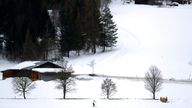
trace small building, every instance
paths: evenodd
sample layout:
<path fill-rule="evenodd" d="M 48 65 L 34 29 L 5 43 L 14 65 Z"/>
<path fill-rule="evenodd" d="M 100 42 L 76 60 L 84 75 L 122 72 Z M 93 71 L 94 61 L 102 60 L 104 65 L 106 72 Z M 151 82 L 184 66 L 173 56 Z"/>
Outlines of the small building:
<path fill-rule="evenodd" d="M 23 62 L 18 64 L 6 70 L 2 71 L 3 75 L 1 76 L 3 77 L 2 79 L 4 80 L 8 78 L 15 77 L 27 77 L 34 81 L 37 80 L 41 80 L 48 81 L 57 79 L 61 76 L 58 75 L 62 75 L 59 73 L 63 72 L 64 73 L 64 76 L 66 76 L 66 78 L 70 77 L 73 72 L 64 72 L 63 71 L 63 67 L 58 65 L 59 64 L 52 63 L 54 62 L 44 61 L 25 61 Z"/>
<path fill-rule="evenodd" d="M 162 2 L 166 2 L 163 0 L 135 0 L 135 4 L 139 4 L 150 5 L 161 5 L 164 3 Z M 169 6 L 170 4 L 171 3 L 175 3 L 173 2 L 178 3 L 177 5 L 178 6 L 178 4 L 187 4 L 191 4 L 191 1 L 189 0 L 170 0 L 166 1 L 168 3 Z M 172 5 L 174 4 L 171 4 Z"/>
<path fill-rule="evenodd" d="M 148 4 L 149 0 L 135 0 L 135 4 Z"/>

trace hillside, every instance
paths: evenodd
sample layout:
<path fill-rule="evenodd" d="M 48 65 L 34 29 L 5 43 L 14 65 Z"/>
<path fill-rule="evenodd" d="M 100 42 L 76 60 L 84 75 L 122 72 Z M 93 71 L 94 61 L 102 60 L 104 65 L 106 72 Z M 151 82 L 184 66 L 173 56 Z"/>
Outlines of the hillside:
<path fill-rule="evenodd" d="M 94 55 L 90 55 L 77 58 L 71 58 L 70 61 L 74 68 L 76 73 L 90 73 L 92 72 L 91 68 L 87 65 L 90 61 L 95 60 L 95 70 L 94 70 L 96 74 L 104 74 L 122 76 L 138 76 L 143 77 L 148 68 L 152 65 L 156 65 L 162 72 L 164 78 L 189 79 L 191 73 L 192 67 L 190 63 L 192 59 L 192 44 L 191 46 L 192 38 L 192 33 L 191 29 L 192 27 L 191 22 L 192 15 L 190 13 L 192 6 L 181 5 L 178 7 L 171 7 L 159 8 L 155 6 L 133 5 L 123 5 L 119 6 L 119 2 L 117 1 L 111 5 L 111 10 L 114 17 L 113 19 L 116 23 L 118 27 L 118 42 L 115 48 L 111 51 L 104 53 Z"/>
<path fill-rule="evenodd" d="M 118 42 L 115 48 L 111 51 L 103 53 L 98 53 L 94 55 L 86 55 L 78 57 L 69 58 L 69 62 L 72 64 L 76 74 L 91 74 L 93 69 L 88 66 L 93 59 L 95 62 L 94 73 L 114 76 L 135 77 L 143 77 L 150 66 L 155 65 L 163 72 L 163 78 L 185 79 L 189 79 L 191 74 L 192 68 L 190 64 L 192 60 L 192 30 L 191 32 L 192 24 L 192 15 L 191 13 L 192 5 L 181 5 L 178 7 L 167 7 L 161 8 L 154 6 L 135 5 L 131 4 L 127 5 L 123 5 L 117 0 L 110 5 L 111 10 L 118 28 Z M 14 94 L 11 83 L 12 79 L 0 80 L 0 86 L 1 90 L 0 97 L 1 108 L 20 108 L 24 107 L 33 108 L 61 108 L 65 107 L 70 108 L 75 108 L 79 107 L 86 108 L 92 108 L 92 101 L 96 99 L 96 108 L 139 108 L 143 107 L 150 108 L 191 108 L 192 96 L 190 93 L 192 89 L 191 83 L 174 83 L 166 82 L 164 83 L 161 91 L 157 93 L 157 99 L 161 96 L 167 96 L 170 102 L 166 103 L 162 103 L 158 100 L 151 100 L 151 94 L 144 88 L 144 84 L 142 80 L 134 80 L 113 78 L 113 80 L 117 85 L 118 92 L 114 95 L 112 100 L 106 100 L 104 96 L 101 93 L 101 84 L 104 78 L 98 77 L 79 76 L 76 81 L 76 91 L 67 95 L 68 100 L 61 100 L 62 92 L 55 89 L 56 82 L 52 81 L 47 82 L 41 81 L 36 81 L 37 87 L 27 96 L 28 100 L 23 100 L 21 96 Z M 5 60 L 0 60 L 0 70 L 5 70 L 16 63 L 11 63 Z"/>

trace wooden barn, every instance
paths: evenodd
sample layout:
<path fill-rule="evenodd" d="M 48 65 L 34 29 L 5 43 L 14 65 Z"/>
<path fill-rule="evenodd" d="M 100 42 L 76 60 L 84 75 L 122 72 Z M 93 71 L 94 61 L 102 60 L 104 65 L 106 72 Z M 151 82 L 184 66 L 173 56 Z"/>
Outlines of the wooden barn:
<path fill-rule="evenodd" d="M 21 63 L 20 63 L 17 65 L 13 67 L 12 67 L 9 69 L 2 71 L 3 75 L 2 74 L 3 78 L 2 79 L 4 80 L 11 77 L 27 77 L 34 81 L 37 80 L 42 80 L 47 81 L 54 80 L 58 78 L 59 78 L 60 73 L 63 72 L 63 67 L 60 66 L 54 63 L 47 61 L 26 61 Z M 71 76 L 72 72 L 64 72 L 64 74 L 66 77 L 66 78 Z"/>

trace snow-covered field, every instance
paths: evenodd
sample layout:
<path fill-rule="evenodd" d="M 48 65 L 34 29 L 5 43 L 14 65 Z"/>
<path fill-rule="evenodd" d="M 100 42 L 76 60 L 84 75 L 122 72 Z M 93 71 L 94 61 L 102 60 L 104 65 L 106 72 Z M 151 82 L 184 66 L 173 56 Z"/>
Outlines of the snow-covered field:
<path fill-rule="evenodd" d="M 133 4 L 127 5 L 121 5 L 119 1 L 115 0 L 115 2 L 110 5 L 111 10 L 118 28 L 118 40 L 117 47 L 111 51 L 104 53 L 100 53 L 93 55 L 85 55 L 80 57 L 70 58 L 69 61 L 72 64 L 76 74 L 87 74 L 92 73 L 92 69 L 87 65 L 93 60 L 96 62 L 94 70 L 95 74 L 101 74 L 119 76 L 124 76 L 143 77 L 145 73 L 151 65 L 156 65 L 162 72 L 164 78 L 185 79 L 191 79 L 192 65 L 189 63 L 192 62 L 192 44 L 191 46 L 192 38 L 192 13 L 191 15 L 192 5 L 181 5 L 178 7 L 169 7 L 159 8 L 154 6 L 134 5 Z M 100 88 L 103 78 L 95 78 L 89 77 L 89 80 L 76 80 L 76 86 L 77 90 L 73 93 L 67 94 L 67 100 L 61 100 L 62 92 L 55 89 L 55 82 L 53 81 L 46 82 L 42 81 L 36 81 L 36 88 L 27 96 L 28 100 L 23 100 L 21 96 L 18 96 L 13 93 L 11 83 L 12 79 L 0 80 L 0 108 L 21 108 L 25 107 L 30 108 L 60 108 L 64 107 L 69 108 L 78 108 L 76 107 L 88 108 L 92 107 L 92 101 L 96 99 L 96 108 L 150 108 L 191 108 L 192 102 L 192 96 L 190 92 L 192 91 L 192 84 L 188 83 L 172 83 L 168 82 L 164 83 L 161 91 L 157 95 L 157 99 L 161 96 L 167 96 L 169 101 L 168 103 L 162 103 L 158 100 L 150 100 L 151 94 L 144 88 L 144 84 L 142 80 L 114 79 L 113 80 L 117 85 L 118 92 L 113 96 L 114 100 L 104 100 L 105 97 L 101 95 L 101 90 Z M 0 60 L 0 71 L 15 65 L 11 63 L 5 60 Z"/>
<path fill-rule="evenodd" d="M 22 97 L 14 94 L 11 88 L 11 79 L 6 80 L 4 81 L 0 81 L 1 92 L 0 95 L 0 103 L 2 108 L 10 108 L 14 107 L 17 108 L 21 108 L 25 107 L 32 108 L 36 107 L 39 108 L 60 108 L 64 107 L 69 108 L 78 108 L 76 107 L 91 108 L 92 106 L 92 101 L 96 99 L 96 108 L 125 108 L 129 107 L 134 108 L 142 108 L 140 107 L 149 108 L 191 108 L 192 98 L 191 92 L 192 90 L 192 85 L 190 84 L 164 83 L 162 91 L 157 94 L 157 99 L 161 96 L 167 96 L 170 102 L 166 103 L 163 103 L 158 100 L 151 100 L 151 94 L 144 89 L 144 85 L 143 81 L 135 80 L 135 81 L 123 79 L 112 79 L 117 84 L 117 88 L 118 92 L 114 95 L 112 100 L 106 100 L 104 96 L 101 95 L 101 91 L 100 86 L 101 86 L 102 78 L 93 78 L 95 79 L 89 78 L 91 79 L 86 81 L 84 80 L 76 80 L 77 85 L 76 86 L 77 90 L 73 93 L 67 94 L 67 100 L 61 100 L 62 96 L 62 92 L 55 89 L 55 82 L 49 81 L 51 82 L 37 81 L 37 88 L 32 91 L 28 96 L 27 94 L 27 100 L 22 99 Z"/>
<path fill-rule="evenodd" d="M 93 101 L 91 100 L 44 100 L 38 99 L 40 100 L 26 100 L 8 100 L 4 99 L 6 100 L 0 100 L 1 106 L 3 108 L 80 108 L 93 108 L 91 102 Z M 132 99 L 134 100 L 97 100 L 96 107 L 94 108 L 191 108 L 191 102 L 189 101 L 185 101 L 185 105 L 183 105 L 183 101 L 172 102 L 168 103 L 161 103 L 157 101 L 149 100 L 136 100 Z"/>
<path fill-rule="evenodd" d="M 91 60 L 95 60 L 96 63 L 95 68 L 95 74 L 104 74 L 124 76 L 144 76 L 144 74 L 151 65 L 155 65 L 162 71 L 164 78 L 190 79 L 189 78 L 192 71 L 192 65 L 189 64 L 192 60 L 192 44 L 191 46 L 192 38 L 192 22 L 191 5 L 181 5 L 178 7 L 169 7 L 159 8 L 155 6 L 135 5 L 132 4 L 128 5 L 121 5 L 120 7 L 118 0 L 115 1 L 117 2 L 111 5 L 111 10 L 118 28 L 118 43 L 116 48 L 111 52 L 104 53 L 91 56 L 87 56 L 76 58 L 70 60 L 76 70 L 77 73 L 91 73 L 91 68 L 87 65 Z"/>

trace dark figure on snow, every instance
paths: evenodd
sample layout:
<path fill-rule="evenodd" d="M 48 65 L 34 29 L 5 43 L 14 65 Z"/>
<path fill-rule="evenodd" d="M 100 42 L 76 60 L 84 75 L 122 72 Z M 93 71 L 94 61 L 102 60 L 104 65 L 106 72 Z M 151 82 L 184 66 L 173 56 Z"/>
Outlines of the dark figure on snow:
<path fill-rule="evenodd" d="M 95 107 L 96 101 L 94 99 L 92 103 L 93 107 Z"/>

